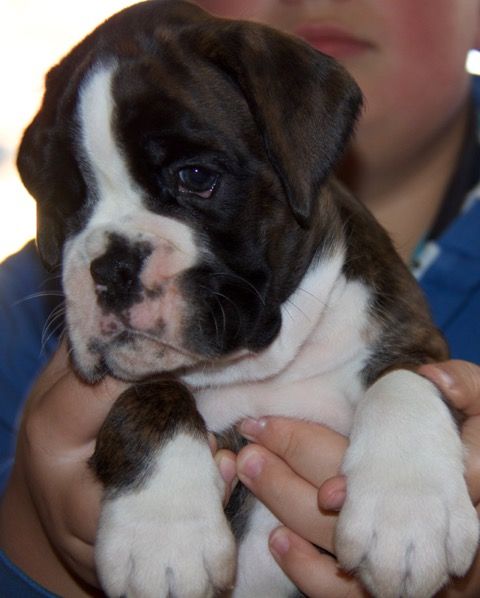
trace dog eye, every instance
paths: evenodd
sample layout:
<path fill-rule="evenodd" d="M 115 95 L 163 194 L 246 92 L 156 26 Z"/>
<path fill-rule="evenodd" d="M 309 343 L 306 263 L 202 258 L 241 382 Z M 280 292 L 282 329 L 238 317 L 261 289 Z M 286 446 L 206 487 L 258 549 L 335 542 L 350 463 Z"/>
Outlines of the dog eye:
<path fill-rule="evenodd" d="M 194 166 L 181 168 L 177 173 L 177 186 L 179 192 L 194 194 L 207 199 L 211 196 L 219 180 L 219 176 L 217 173 L 202 167 Z"/>

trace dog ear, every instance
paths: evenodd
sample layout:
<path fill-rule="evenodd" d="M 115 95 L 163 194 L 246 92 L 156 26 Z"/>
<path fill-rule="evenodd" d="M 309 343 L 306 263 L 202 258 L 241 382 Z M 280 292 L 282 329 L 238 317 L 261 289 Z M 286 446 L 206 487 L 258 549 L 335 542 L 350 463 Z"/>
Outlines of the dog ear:
<path fill-rule="evenodd" d="M 226 22 L 225 31 L 220 43 L 215 36 L 204 35 L 200 45 L 211 61 L 227 73 L 239 86 L 264 137 L 264 141 L 270 160 L 280 177 L 293 213 L 299 224 L 307 228 L 321 186 L 338 159 L 353 129 L 362 101 L 362 95 L 357 85 L 344 68 L 331 58 L 319 52 L 302 41 L 264 26 L 235 22 Z"/>
<path fill-rule="evenodd" d="M 46 268 L 51 270 L 60 264 L 63 244 L 66 236 L 69 219 L 81 205 L 85 190 L 85 183 L 74 156 L 71 124 L 68 115 L 73 110 L 68 106 L 73 104 L 69 96 L 69 87 L 59 83 L 59 67 L 55 67 L 47 76 L 46 89 L 42 106 L 40 110 L 24 133 L 17 157 L 17 167 L 24 185 L 37 202 L 37 244 L 40 256 Z"/>

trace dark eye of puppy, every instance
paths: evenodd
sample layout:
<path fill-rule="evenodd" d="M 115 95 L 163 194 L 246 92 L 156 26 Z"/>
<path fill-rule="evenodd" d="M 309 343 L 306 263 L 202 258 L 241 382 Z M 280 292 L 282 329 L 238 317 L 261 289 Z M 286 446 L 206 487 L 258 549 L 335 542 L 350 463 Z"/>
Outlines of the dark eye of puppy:
<path fill-rule="evenodd" d="M 219 174 L 203 167 L 195 166 L 191 166 L 187 167 L 183 167 L 177 171 L 177 187 L 179 192 L 194 194 L 207 199 L 211 196 L 219 180 Z"/>

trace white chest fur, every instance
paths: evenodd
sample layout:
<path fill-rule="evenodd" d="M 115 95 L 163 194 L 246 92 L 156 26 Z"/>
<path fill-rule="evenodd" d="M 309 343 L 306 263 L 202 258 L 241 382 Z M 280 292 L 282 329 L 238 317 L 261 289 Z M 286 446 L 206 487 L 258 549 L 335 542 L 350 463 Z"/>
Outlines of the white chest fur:
<path fill-rule="evenodd" d="M 186 377 L 185 381 L 196 389 L 197 405 L 211 431 L 222 431 L 247 416 L 278 415 L 305 418 L 325 424 L 344 434 L 349 433 L 355 404 L 362 395 L 364 390 L 359 374 L 369 354 L 367 338 L 368 309 L 370 296 L 368 289 L 359 282 L 348 282 L 341 272 L 343 256 L 341 250 L 335 255 L 320 262 L 307 273 L 297 291 L 283 306 L 283 323 L 280 335 L 270 347 L 260 354 L 243 357 L 233 364 Z"/>

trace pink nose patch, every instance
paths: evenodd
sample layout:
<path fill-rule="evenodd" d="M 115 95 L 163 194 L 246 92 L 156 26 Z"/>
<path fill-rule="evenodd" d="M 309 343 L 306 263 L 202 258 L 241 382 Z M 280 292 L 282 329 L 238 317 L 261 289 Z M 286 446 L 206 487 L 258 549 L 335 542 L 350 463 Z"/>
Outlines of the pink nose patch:
<path fill-rule="evenodd" d="M 100 320 L 100 331 L 103 336 L 110 336 L 118 332 L 121 328 L 119 322 L 112 317 L 108 317 Z"/>
<path fill-rule="evenodd" d="M 186 266 L 184 254 L 176 249 L 174 245 L 170 242 L 165 240 L 159 240 L 153 251 L 147 258 L 144 263 L 140 278 L 144 288 L 151 292 L 155 293 L 159 291 L 163 282 L 178 274 Z"/>

